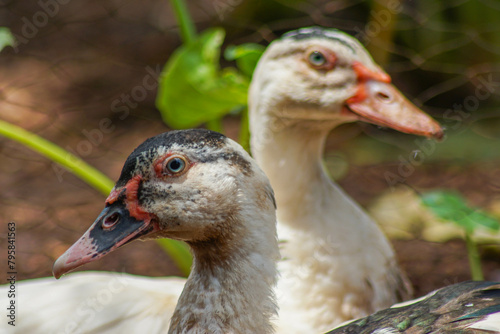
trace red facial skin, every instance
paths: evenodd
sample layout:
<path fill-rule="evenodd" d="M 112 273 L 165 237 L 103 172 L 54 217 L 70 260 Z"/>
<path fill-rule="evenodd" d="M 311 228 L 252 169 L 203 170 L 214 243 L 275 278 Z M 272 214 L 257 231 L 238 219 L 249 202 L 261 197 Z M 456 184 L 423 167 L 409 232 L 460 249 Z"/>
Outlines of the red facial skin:
<path fill-rule="evenodd" d="M 106 200 L 106 204 L 109 205 L 115 202 L 122 193 L 125 192 L 126 200 L 126 205 L 131 217 L 141 221 L 151 220 L 151 214 L 142 209 L 139 204 L 138 199 L 138 192 L 139 188 L 142 178 L 139 174 L 130 179 L 124 187 L 117 189 L 113 189 L 112 191 Z"/>
<path fill-rule="evenodd" d="M 347 104 L 360 102 L 366 99 L 367 95 L 366 82 L 370 80 L 380 81 L 386 83 L 391 83 L 391 79 L 389 75 L 383 72 L 375 72 L 370 70 L 363 65 L 359 62 L 355 61 L 352 65 L 353 69 L 357 75 L 358 85 L 356 94 L 347 100 Z"/>

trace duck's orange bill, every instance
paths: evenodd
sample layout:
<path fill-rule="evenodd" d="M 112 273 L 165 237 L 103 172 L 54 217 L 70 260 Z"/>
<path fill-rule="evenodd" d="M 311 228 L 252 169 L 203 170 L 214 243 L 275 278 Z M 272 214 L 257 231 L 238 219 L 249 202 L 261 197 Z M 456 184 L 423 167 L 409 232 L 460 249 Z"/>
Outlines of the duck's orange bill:
<path fill-rule="evenodd" d="M 357 74 L 358 80 L 358 88 L 356 94 L 347 100 L 342 114 L 353 116 L 351 115 L 355 114 L 359 120 L 394 129 L 406 133 L 441 139 L 444 135 L 443 130 L 437 122 L 407 99 L 404 96 L 397 88 L 390 83 L 390 78 L 386 73 L 380 72 L 374 72 L 368 69 L 359 62 L 354 62 L 353 68 Z"/>

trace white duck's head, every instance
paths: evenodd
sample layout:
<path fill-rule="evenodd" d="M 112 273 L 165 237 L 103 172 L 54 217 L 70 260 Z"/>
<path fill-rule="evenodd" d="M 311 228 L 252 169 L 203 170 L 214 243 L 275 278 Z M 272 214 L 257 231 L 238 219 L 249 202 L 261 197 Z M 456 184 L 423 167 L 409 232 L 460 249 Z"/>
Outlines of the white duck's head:
<path fill-rule="evenodd" d="M 106 201 L 106 206 L 93 224 L 81 238 L 56 261 L 53 270 L 54 276 L 58 277 L 84 264 L 98 259 L 132 240 L 165 237 L 186 241 L 194 249 L 199 246 L 208 247 L 237 246 L 237 242 L 228 242 L 235 237 L 253 235 L 259 231 L 271 241 L 276 239 L 275 222 L 275 205 L 272 189 L 266 176 L 240 145 L 218 133 L 201 129 L 167 132 L 147 140 L 136 148 L 127 159 L 117 182 Z M 250 218 L 253 225 L 247 223 Z"/>
<path fill-rule="evenodd" d="M 265 124 L 270 124 L 275 127 L 294 125 L 306 125 L 320 121 L 330 128 L 342 123 L 360 120 L 408 133 L 439 138 L 444 135 L 439 124 L 406 99 L 391 83 L 391 77 L 376 64 L 363 46 L 353 37 L 338 30 L 309 27 L 287 33 L 282 38 L 271 43 L 260 60 L 254 73 L 250 89 L 249 98 L 250 119 L 253 133 Z"/>

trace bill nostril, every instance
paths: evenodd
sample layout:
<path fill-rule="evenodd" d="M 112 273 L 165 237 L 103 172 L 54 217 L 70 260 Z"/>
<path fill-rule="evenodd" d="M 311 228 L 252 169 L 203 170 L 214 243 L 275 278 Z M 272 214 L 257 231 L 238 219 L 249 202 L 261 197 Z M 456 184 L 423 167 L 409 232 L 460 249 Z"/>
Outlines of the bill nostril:
<path fill-rule="evenodd" d="M 111 228 L 119 222 L 120 218 L 119 214 L 117 213 L 113 213 L 105 218 L 102 223 L 102 227 L 105 229 L 109 229 Z"/>
<path fill-rule="evenodd" d="M 382 92 L 378 91 L 376 95 L 378 99 L 384 102 L 391 102 L 392 100 L 391 96 L 389 94 Z"/>

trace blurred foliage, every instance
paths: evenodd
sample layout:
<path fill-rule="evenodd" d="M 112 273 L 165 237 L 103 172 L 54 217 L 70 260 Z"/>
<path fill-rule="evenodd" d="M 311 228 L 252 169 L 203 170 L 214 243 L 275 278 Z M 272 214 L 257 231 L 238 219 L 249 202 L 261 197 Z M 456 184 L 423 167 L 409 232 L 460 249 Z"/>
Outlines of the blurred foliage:
<path fill-rule="evenodd" d="M 435 163 L 445 161 L 456 164 L 467 164 L 500 159 L 499 142 L 480 132 L 476 131 L 476 125 L 459 132 L 447 133 L 446 137 L 441 142 L 408 136 L 394 131 L 378 130 L 370 128 L 366 132 L 364 136 L 358 136 L 343 144 L 340 150 L 344 155 L 348 155 L 352 164 L 359 165 L 366 165 L 390 162 L 395 160 L 395 157 L 401 156 L 404 160 L 408 161 L 408 156 L 414 156 L 419 165 L 423 163 Z M 421 149 L 426 146 L 426 150 Z"/>
<path fill-rule="evenodd" d="M 441 190 L 425 193 L 422 197 L 423 204 L 442 220 L 453 222 L 465 230 L 469 234 L 473 234 L 477 228 L 487 228 L 493 231 L 498 231 L 500 228 L 500 223 L 494 218 L 478 208 L 470 207 L 466 202 L 463 196 L 454 192 Z"/>
<path fill-rule="evenodd" d="M 198 36 L 192 28 L 192 20 L 188 12 L 182 9 L 185 5 L 182 0 L 176 0 L 172 2 L 175 9 L 184 43 L 170 57 L 165 65 L 160 77 L 161 78 L 156 101 L 156 105 L 160 112 L 165 123 L 172 128 L 179 129 L 193 128 L 205 124 L 209 129 L 220 132 L 224 132 L 220 122 L 221 118 L 230 113 L 235 114 L 242 113 L 239 142 L 245 149 L 249 151 L 249 141 L 248 118 L 246 107 L 247 103 L 247 95 L 251 77 L 257 63 L 264 50 L 263 46 L 253 43 L 247 43 L 237 46 L 231 45 L 226 48 L 224 55 L 226 60 L 236 62 L 237 68 L 229 67 L 220 69 L 220 54 L 225 35 L 224 28 L 215 28 L 207 29 Z"/>
<path fill-rule="evenodd" d="M 449 191 L 433 191 L 422 195 L 422 202 L 428 208 L 439 218 L 444 221 L 450 221 L 461 227 L 464 231 L 472 277 L 475 280 L 483 280 L 484 276 L 481 269 L 481 262 L 477 245 L 472 236 L 477 228 L 486 228 L 496 232 L 500 229 L 500 223 L 494 218 L 477 208 L 471 207 L 467 204 L 465 200 L 460 194 Z"/>
<path fill-rule="evenodd" d="M 398 14 L 402 7 L 402 4 L 400 0 L 379 0 L 372 2 L 372 6 L 371 13 L 373 13 L 369 18 L 366 27 L 379 27 L 379 33 L 374 35 L 373 42 L 367 45 L 368 50 L 376 62 L 384 67 L 389 60 L 390 55 L 391 55 L 389 51 L 392 45 L 397 21 L 398 21 Z"/>
<path fill-rule="evenodd" d="M 240 129 L 240 144 L 249 151 L 249 135 L 246 105 L 247 101 L 247 94 L 251 77 L 255 67 L 264 50 L 263 46 L 252 43 L 248 43 L 236 46 L 231 45 L 226 48 L 224 55 L 226 60 L 235 61 L 238 69 L 231 67 L 219 69 L 221 48 L 226 32 L 221 28 L 213 28 L 205 31 L 191 42 L 178 48 L 169 59 L 162 72 L 156 103 L 166 124 L 172 128 L 183 129 L 197 127 L 207 122 L 207 127 L 215 131 L 223 132 L 222 127 L 217 124 L 222 117 L 230 113 L 236 114 L 242 112 L 242 121 Z"/>
<path fill-rule="evenodd" d="M 257 64 L 265 49 L 265 47 L 261 45 L 253 43 L 247 43 L 236 46 L 234 45 L 229 45 L 224 52 L 224 56 L 226 60 L 236 61 L 237 66 L 242 73 L 249 79 L 251 78 Z"/>
<path fill-rule="evenodd" d="M 5 27 L 0 27 L 0 51 L 7 46 L 13 46 L 15 45 L 15 41 L 14 37 L 11 33 L 9 29 Z"/>
<path fill-rule="evenodd" d="M 247 93 L 249 80 L 232 68 L 227 68 L 221 71 L 219 67 L 220 48 L 224 38 L 224 30 L 220 28 L 207 30 L 191 43 L 182 46 L 174 52 L 166 64 L 162 74 L 156 103 L 166 124 L 177 129 L 182 129 L 196 127 L 211 120 L 220 118 L 232 110 L 246 104 Z"/>
<path fill-rule="evenodd" d="M 187 8 L 184 0 L 171 0 L 170 2 L 174 10 L 175 15 L 179 25 L 180 29 L 181 36 L 184 43 L 188 44 L 192 43 L 196 36 L 196 28 Z"/>

